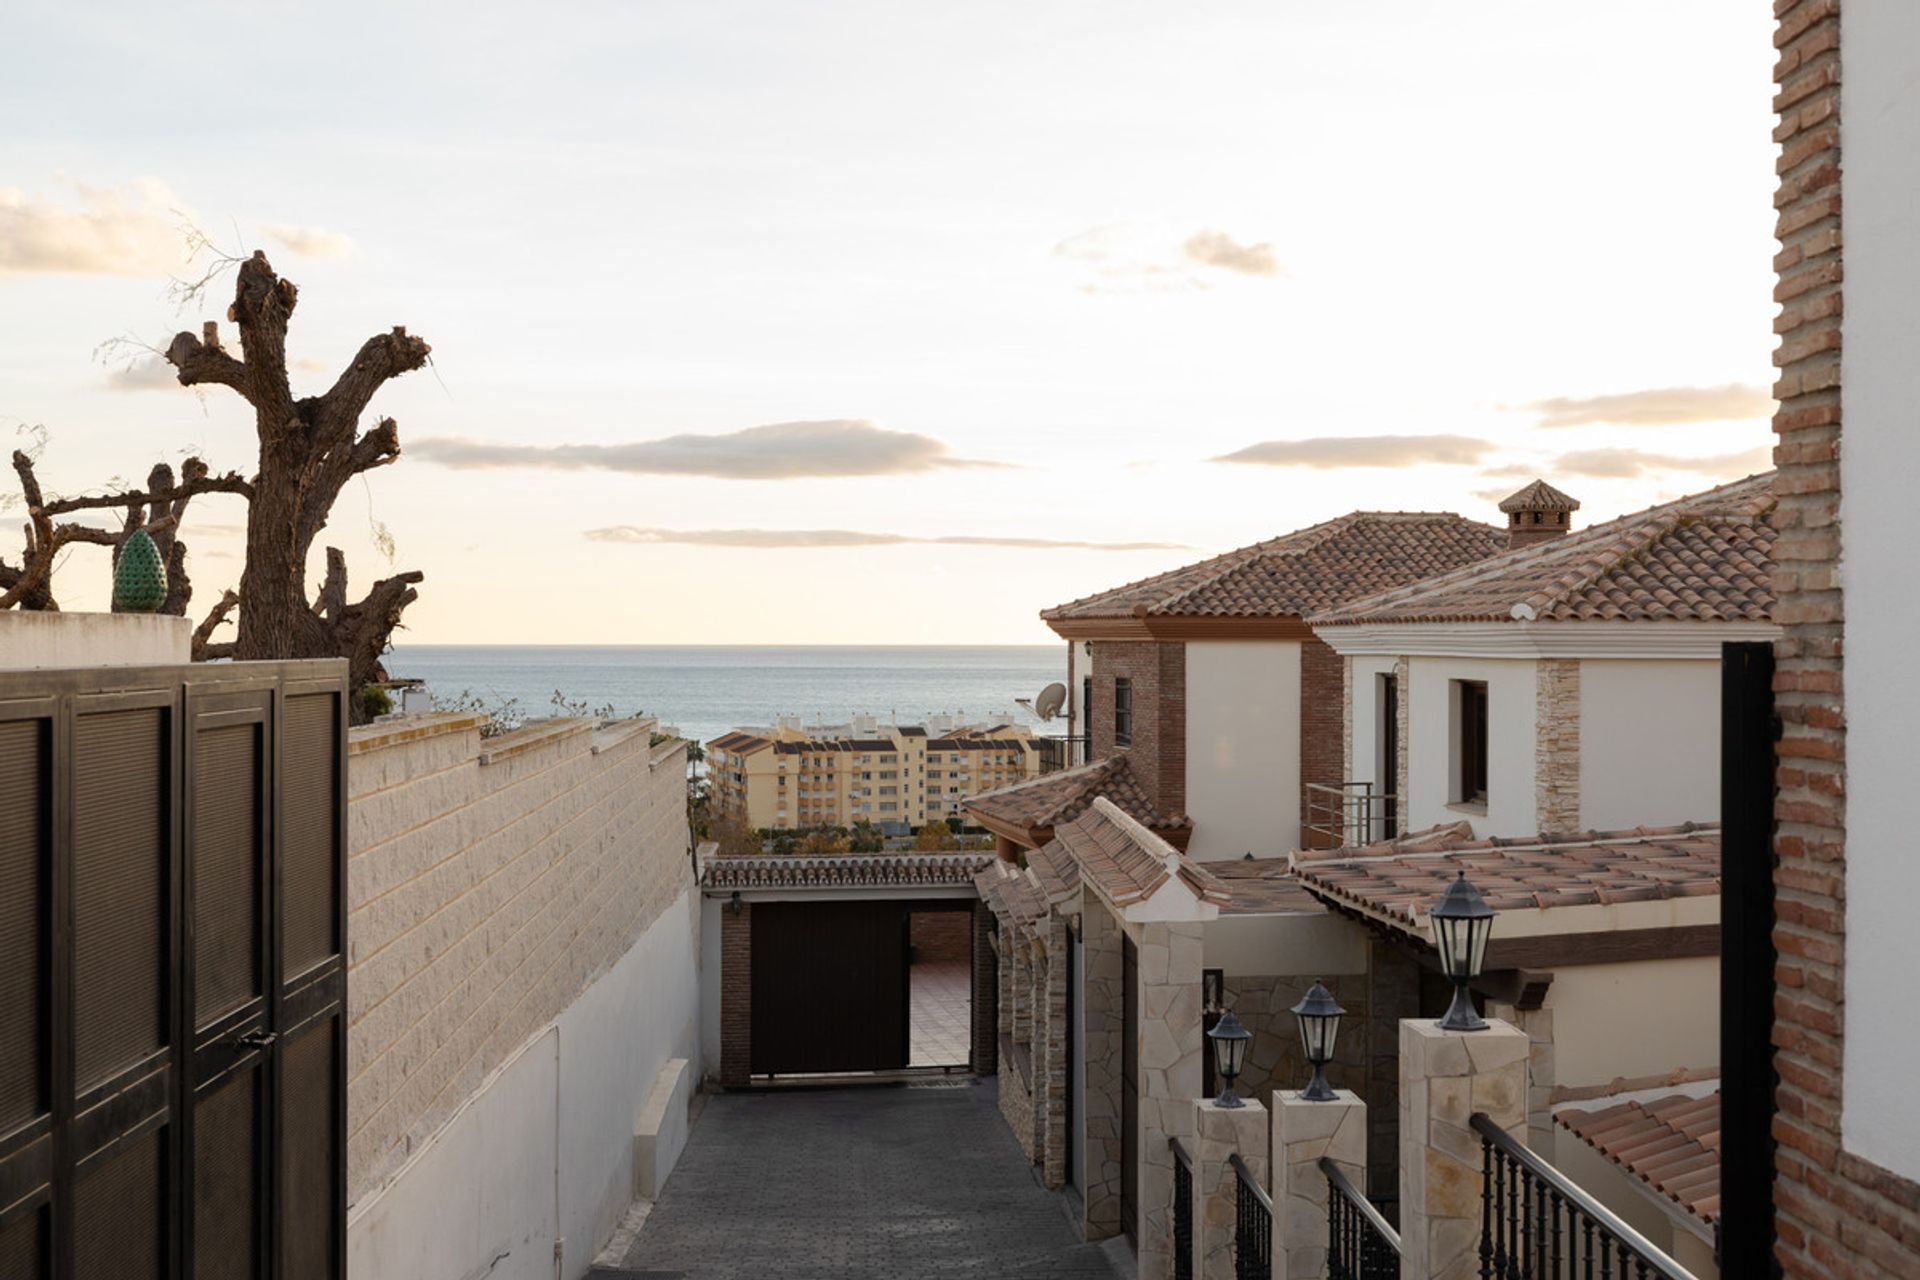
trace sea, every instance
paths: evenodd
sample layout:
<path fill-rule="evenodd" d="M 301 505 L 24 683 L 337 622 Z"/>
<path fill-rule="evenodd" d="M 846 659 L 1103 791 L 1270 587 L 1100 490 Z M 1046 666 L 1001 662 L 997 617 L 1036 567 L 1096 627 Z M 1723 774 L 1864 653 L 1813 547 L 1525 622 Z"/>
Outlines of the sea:
<path fill-rule="evenodd" d="M 390 677 L 423 679 L 438 705 L 476 702 L 492 710 L 509 706 L 522 718 L 554 714 L 554 699 L 595 710 L 610 706 L 617 717 L 644 712 L 696 741 L 707 741 L 741 725 L 770 725 L 778 715 L 798 715 L 806 724 L 844 724 L 855 714 L 875 714 L 884 722 L 915 723 L 934 713 L 1030 725 L 1036 723 L 1015 699 L 1033 699 L 1049 682 L 1066 680 L 1066 646 L 502 646 L 398 644 L 384 661 Z"/>

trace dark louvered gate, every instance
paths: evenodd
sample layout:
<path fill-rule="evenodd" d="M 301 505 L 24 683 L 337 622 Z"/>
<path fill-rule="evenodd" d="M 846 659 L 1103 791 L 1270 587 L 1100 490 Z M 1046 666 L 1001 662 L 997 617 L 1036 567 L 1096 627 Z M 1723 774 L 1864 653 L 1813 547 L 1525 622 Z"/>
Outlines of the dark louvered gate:
<path fill-rule="evenodd" d="M 337 662 L 5 673 L 0 676 L 0 1278 L 183 1277 L 337 1278 L 344 1274 L 344 1017 L 345 665 Z"/>

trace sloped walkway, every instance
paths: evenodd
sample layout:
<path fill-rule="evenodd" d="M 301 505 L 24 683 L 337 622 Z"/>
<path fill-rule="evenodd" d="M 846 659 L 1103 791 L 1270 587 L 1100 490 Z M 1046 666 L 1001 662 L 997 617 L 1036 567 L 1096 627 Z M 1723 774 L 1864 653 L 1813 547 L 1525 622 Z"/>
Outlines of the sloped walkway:
<path fill-rule="evenodd" d="M 1079 1242 L 1055 1195 L 1040 1187 L 995 1106 L 991 1080 L 938 1087 L 875 1087 L 721 1095 L 710 1099 L 672 1176 L 626 1258 L 625 1266 L 643 1274 L 699 1280 L 909 1280 L 976 1276 L 984 1280 L 1113 1280 L 1115 1274 L 1100 1247 Z"/>

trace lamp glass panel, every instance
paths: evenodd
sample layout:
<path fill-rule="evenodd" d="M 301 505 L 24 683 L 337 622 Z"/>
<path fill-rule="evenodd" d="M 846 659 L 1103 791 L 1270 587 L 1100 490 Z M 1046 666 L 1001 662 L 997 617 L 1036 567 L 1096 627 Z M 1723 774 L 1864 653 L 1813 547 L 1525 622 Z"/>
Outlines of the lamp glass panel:
<path fill-rule="evenodd" d="M 1484 917 L 1466 922 L 1471 931 L 1469 967 L 1465 976 L 1470 979 L 1479 975 L 1483 970 L 1485 953 L 1491 933 L 1492 917 Z"/>
<path fill-rule="evenodd" d="M 1303 1015 L 1300 1019 L 1304 1051 L 1309 1062 L 1324 1062 L 1332 1060 L 1340 1016 L 1315 1016 Z"/>
<path fill-rule="evenodd" d="M 1238 1076 L 1247 1040 L 1242 1038 L 1221 1038 L 1216 1041 L 1218 1052 L 1218 1062 L 1220 1073 L 1224 1076 Z"/>

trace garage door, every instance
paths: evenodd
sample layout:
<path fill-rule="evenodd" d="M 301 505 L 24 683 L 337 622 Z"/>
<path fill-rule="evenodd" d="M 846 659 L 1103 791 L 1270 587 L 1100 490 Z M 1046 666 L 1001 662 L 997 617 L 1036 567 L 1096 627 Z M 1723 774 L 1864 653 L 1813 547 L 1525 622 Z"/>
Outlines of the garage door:
<path fill-rule="evenodd" d="M 755 903 L 752 911 L 751 987 L 752 1031 L 751 1070 L 756 1075 L 895 1070 L 907 1066 L 909 1049 L 908 923 L 910 903 L 895 900 L 810 903 Z"/>

